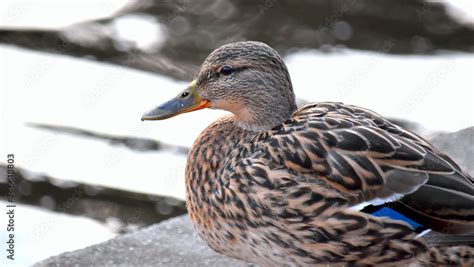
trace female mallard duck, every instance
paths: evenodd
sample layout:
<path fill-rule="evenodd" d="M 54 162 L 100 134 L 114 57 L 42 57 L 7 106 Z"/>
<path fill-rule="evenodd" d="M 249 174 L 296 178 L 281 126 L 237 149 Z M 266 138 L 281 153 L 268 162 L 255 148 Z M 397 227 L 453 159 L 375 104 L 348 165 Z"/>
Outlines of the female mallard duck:
<path fill-rule="evenodd" d="M 187 207 L 193 223 L 202 238 L 215 250 L 226 255 L 267 266 L 295 266 L 331 263 L 364 265 L 406 263 L 417 261 L 453 263 L 454 259 L 468 261 L 472 251 L 468 248 L 454 250 L 454 254 L 445 256 L 440 249 L 428 248 L 419 233 L 427 229 L 453 234 L 474 233 L 474 195 L 473 178 L 451 160 L 420 137 L 391 123 L 379 115 L 367 109 L 340 103 L 312 103 L 297 109 L 288 70 L 276 51 L 261 42 L 238 42 L 225 45 L 217 49 L 207 57 L 194 81 L 174 99 L 145 114 L 141 120 L 162 120 L 182 113 L 208 108 L 227 110 L 234 114 L 219 119 L 204 130 L 195 142 L 189 154 L 186 170 Z"/>

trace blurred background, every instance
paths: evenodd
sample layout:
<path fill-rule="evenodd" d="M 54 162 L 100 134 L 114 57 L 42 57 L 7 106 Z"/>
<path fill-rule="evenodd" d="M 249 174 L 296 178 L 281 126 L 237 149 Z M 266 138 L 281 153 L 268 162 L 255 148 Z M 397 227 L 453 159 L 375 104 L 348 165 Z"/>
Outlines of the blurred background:
<path fill-rule="evenodd" d="M 16 265 L 24 266 L 63 252 L 85 247 L 186 212 L 184 204 L 184 169 L 188 149 L 201 130 L 225 112 L 207 110 L 184 115 L 163 122 L 145 123 L 140 121 L 142 113 L 177 94 L 192 78 L 207 55 L 218 46 L 232 41 L 251 40 L 263 41 L 280 52 L 288 66 L 299 102 L 316 101 L 340 101 L 369 108 L 432 140 L 446 133 L 459 131 L 474 126 L 474 3 L 470 0 L 432 1 L 416 0 L 390 0 L 248 1 L 200 0 L 161 1 L 97 0 L 66 1 L 52 0 L 21 1 L 1 0 L 0 8 L 0 204 L 5 207 L 7 187 L 6 170 L 7 154 L 14 153 L 18 175 L 16 179 L 17 226 Z M 465 144 L 452 149 L 473 151 L 471 134 Z M 461 165 L 473 167 L 471 158 L 454 155 Z M 6 230 L 2 228 L 0 250 L 5 251 Z M 8 220 L 2 210 L 1 225 Z M 0 265 L 11 264 L 2 256 Z"/>

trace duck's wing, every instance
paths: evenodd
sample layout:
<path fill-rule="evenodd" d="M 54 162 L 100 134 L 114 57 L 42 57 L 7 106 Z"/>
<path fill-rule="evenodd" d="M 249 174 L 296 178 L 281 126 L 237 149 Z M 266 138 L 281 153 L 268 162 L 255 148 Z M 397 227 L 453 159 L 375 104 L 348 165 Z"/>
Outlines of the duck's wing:
<path fill-rule="evenodd" d="M 417 222 L 429 228 L 446 233 L 465 233 L 474 232 L 474 193 L 473 178 L 465 172 L 448 157 L 437 150 L 420 137 L 391 123 L 372 111 L 339 103 L 318 103 L 300 108 L 288 122 L 259 137 L 263 144 L 259 151 L 266 151 L 260 157 L 270 159 L 267 163 L 276 168 L 285 168 L 288 172 L 312 181 L 324 181 L 328 186 L 344 196 L 348 201 L 347 205 L 354 207 L 367 204 L 380 205 L 384 203 L 391 203 L 408 216 L 415 218 Z"/>

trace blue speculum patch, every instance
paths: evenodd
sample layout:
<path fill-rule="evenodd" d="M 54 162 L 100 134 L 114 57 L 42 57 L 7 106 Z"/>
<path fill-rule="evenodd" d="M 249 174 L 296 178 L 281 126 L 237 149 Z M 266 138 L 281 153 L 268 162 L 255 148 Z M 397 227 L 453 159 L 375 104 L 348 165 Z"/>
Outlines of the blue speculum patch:
<path fill-rule="evenodd" d="M 365 208 L 362 211 L 378 217 L 387 217 L 393 220 L 402 221 L 403 221 L 410 225 L 415 232 L 420 233 L 428 229 L 421 224 L 393 209 L 386 206 L 369 206 Z"/>
<path fill-rule="evenodd" d="M 418 223 L 398 212 L 387 207 L 382 207 L 382 208 L 372 213 L 372 215 L 379 217 L 388 217 L 394 220 L 397 220 L 404 221 L 410 225 L 413 229 L 418 229 L 416 228 L 422 227 L 422 225 Z"/>

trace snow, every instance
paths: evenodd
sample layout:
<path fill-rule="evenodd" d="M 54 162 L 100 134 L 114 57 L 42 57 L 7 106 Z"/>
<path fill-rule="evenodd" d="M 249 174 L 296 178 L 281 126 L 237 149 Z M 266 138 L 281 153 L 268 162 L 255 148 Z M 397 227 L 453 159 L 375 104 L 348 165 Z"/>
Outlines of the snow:
<path fill-rule="evenodd" d="M 384 116 L 405 119 L 417 122 L 432 130 L 455 131 L 474 125 L 474 107 L 472 103 L 474 96 L 474 55 L 461 53 L 457 54 L 445 54 L 434 56 L 408 56 L 384 55 L 368 52 L 352 51 L 348 50 L 342 53 L 326 54 L 310 50 L 297 52 L 286 59 L 292 79 L 296 95 L 312 101 L 339 101 L 356 105 L 371 109 Z"/>
<path fill-rule="evenodd" d="M 131 0 L 71 0 L 67 1 L 55 0 L 2 0 L 0 3 L 0 28 L 22 29 L 26 28 L 35 29 L 59 29 L 77 23 L 109 17 L 126 6 Z"/>
<path fill-rule="evenodd" d="M 474 2 L 471 0 L 445 0 L 445 3 L 447 8 L 448 14 L 450 14 L 452 18 L 459 21 L 459 22 L 468 24 L 473 25 L 474 23 Z M 429 1 L 432 2 L 436 2 L 434 1 Z"/>
<path fill-rule="evenodd" d="M 169 143 L 190 146 L 199 132 L 224 112 L 205 111 L 201 116 L 187 114 L 170 121 L 157 123 L 141 122 L 141 116 L 146 110 L 175 95 L 186 83 L 173 81 L 162 76 L 70 58 L 2 47 L 0 55 L 8 65 L 0 74 L 2 101 L 0 121 L 1 130 L 0 153 L 16 153 L 17 165 L 32 171 L 43 173 L 53 177 L 101 185 L 106 185 L 129 190 L 184 198 L 184 184 L 183 180 L 185 157 L 168 153 L 140 153 L 117 146 L 110 146 L 103 142 L 50 132 L 30 127 L 26 123 L 31 122 L 71 126 L 114 135 L 154 138 Z"/>
<path fill-rule="evenodd" d="M 127 47 L 119 47 L 127 50 L 132 48 L 147 51 L 157 51 L 164 43 L 166 39 L 166 35 L 164 27 L 160 24 L 158 22 L 155 17 L 144 15 L 127 15 L 115 19 L 112 24 L 113 31 L 115 32 L 115 46 L 124 45 Z"/>
<path fill-rule="evenodd" d="M 90 219 L 74 216 L 64 215 L 35 208 L 25 205 L 16 204 L 15 212 L 15 232 L 14 230 L 15 253 L 14 262 L 6 258 L 6 248 L 7 234 L 12 233 L 6 231 L 6 225 L 2 225 L 2 236 L 0 244 L 0 251 L 2 251 L 2 256 L 0 260 L 0 266 L 19 267 L 28 266 L 46 258 L 67 251 L 71 251 L 105 241 L 115 236 L 103 225 Z M 7 210 L 6 206 L 8 203 L 4 201 L 0 201 L 0 205 L 2 209 L 0 217 L 1 222 L 8 222 L 8 218 L 6 214 Z"/>

